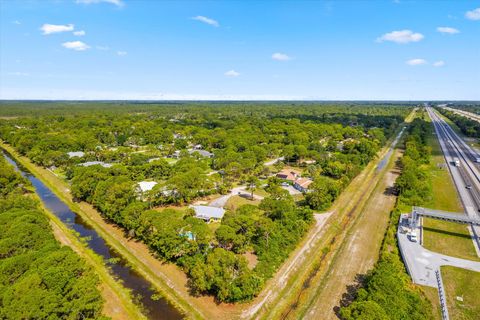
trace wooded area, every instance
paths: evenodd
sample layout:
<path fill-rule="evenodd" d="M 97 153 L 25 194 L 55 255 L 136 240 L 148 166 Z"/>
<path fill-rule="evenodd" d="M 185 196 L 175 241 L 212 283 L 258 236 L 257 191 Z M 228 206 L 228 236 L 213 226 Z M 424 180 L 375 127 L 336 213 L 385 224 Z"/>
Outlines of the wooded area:
<path fill-rule="evenodd" d="M 92 269 L 75 253 L 68 247 L 60 245 L 54 237 L 48 220 L 42 211 L 38 201 L 33 195 L 28 181 L 22 177 L 6 162 L 4 158 L 0 156 L 0 319 L 104 319 L 101 313 L 103 304 L 103 300 L 98 289 L 99 279 Z"/>
<path fill-rule="evenodd" d="M 157 105 L 137 104 L 128 105 L 57 103 L 37 109 L 37 117 L 22 116 L 0 121 L 0 136 L 22 154 L 66 179 L 71 185 L 71 192 L 77 199 L 91 203 L 109 220 L 123 227 L 128 235 L 142 240 L 163 260 L 176 263 L 189 275 L 189 284 L 193 294 L 213 294 L 218 301 L 232 302 L 249 300 L 259 293 L 265 281 L 270 278 L 295 247 L 313 221 L 312 210 L 326 210 L 339 194 L 373 157 L 411 110 L 410 106 L 318 104 L 311 103 L 287 104 L 256 103 L 166 104 Z M 208 224 L 194 217 L 193 211 L 185 206 L 205 196 L 225 194 L 237 185 L 248 185 L 249 189 L 262 189 L 267 195 L 258 206 L 247 205 L 226 213 L 221 223 Z M 282 185 L 282 180 L 273 175 L 285 166 L 294 167 L 313 182 L 303 201 L 296 201 Z M 150 191 L 138 192 L 138 183 L 145 180 L 158 183 Z M 258 262 L 250 267 L 244 254 L 254 254 Z M 266 161 L 278 158 L 284 159 L 272 166 L 265 165 Z M 13 104 L 4 109 L 12 114 L 17 105 Z M 69 152 L 81 152 L 81 156 L 69 156 Z M 101 163 L 83 166 L 93 160 Z M 179 209 L 164 208 L 175 204 Z"/>

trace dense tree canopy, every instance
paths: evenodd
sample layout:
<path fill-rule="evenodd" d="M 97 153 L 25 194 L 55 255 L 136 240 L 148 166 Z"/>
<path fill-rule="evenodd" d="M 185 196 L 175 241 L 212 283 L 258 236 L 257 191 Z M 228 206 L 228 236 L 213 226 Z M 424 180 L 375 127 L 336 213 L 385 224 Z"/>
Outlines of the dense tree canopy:
<path fill-rule="evenodd" d="M 397 129 L 412 106 L 378 104 L 262 103 L 212 103 L 154 104 L 66 103 L 36 104 L 36 118 L 24 112 L 33 107 L 27 103 L 1 103 L 5 116 L 15 112 L 18 117 L 0 120 L 0 137 L 34 162 L 51 170 L 68 182 L 74 199 L 90 202 L 108 219 L 123 227 L 128 235 L 144 241 L 160 259 L 177 264 L 186 271 L 192 292 L 199 294 L 212 294 L 220 301 L 232 302 L 249 300 L 257 294 L 266 280 L 271 277 L 295 247 L 312 223 L 312 210 L 326 210 L 348 184 L 376 154 Z M 213 227 L 194 217 L 192 211 L 185 206 L 202 197 L 214 194 L 223 194 L 236 185 L 245 185 L 251 196 L 258 190 L 267 194 L 258 206 L 245 205 L 226 213 L 221 223 Z M 309 192 L 305 194 L 305 201 L 297 202 L 272 174 L 285 165 L 302 168 L 304 176 L 314 180 Z M 153 189 L 139 192 L 138 182 L 156 182 Z M 276 166 L 265 165 L 273 159 L 282 159 Z M 171 205 L 185 205 L 179 210 L 165 208 Z M 248 255 L 255 256 L 255 263 L 245 260 Z M 80 152 L 81 156 L 69 155 L 68 152 Z"/>
<path fill-rule="evenodd" d="M 97 288 L 99 280 L 90 267 L 76 254 L 68 247 L 60 246 L 52 234 L 49 223 L 36 200 L 26 193 L 24 187 L 28 185 L 27 180 L 22 177 L 0 156 L 0 319 L 100 319 L 103 301 Z"/>

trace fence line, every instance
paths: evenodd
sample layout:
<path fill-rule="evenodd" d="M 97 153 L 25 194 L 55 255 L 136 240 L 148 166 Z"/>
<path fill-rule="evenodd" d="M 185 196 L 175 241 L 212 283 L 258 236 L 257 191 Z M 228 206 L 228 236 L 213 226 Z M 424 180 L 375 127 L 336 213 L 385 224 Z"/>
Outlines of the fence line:
<path fill-rule="evenodd" d="M 438 290 L 440 302 L 442 314 L 442 320 L 449 320 L 449 316 L 448 311 L 446 297 L 440 270 L 437 269 L 435 272 L 438 288 Z"/>

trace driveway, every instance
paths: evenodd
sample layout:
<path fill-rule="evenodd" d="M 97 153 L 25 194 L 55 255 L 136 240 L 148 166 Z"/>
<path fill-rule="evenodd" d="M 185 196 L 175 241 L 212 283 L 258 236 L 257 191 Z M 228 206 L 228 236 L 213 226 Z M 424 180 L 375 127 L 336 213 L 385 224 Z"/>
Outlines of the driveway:
<path fill-rule="evenodd" d="M 232 189 L 229 193 L 211 201 L 209 205 L 210 206 L 216 207 L 223 208 L 231 197 L 235 195 L 237 195 L 245 197 L 250 197 L 252 193 L 248 191 L 246 186 L 240 186 Z M 264 198 L 265 197 L 261 196 L 254 194 L 253 197 L 257 200 L 263 200 Z"/>

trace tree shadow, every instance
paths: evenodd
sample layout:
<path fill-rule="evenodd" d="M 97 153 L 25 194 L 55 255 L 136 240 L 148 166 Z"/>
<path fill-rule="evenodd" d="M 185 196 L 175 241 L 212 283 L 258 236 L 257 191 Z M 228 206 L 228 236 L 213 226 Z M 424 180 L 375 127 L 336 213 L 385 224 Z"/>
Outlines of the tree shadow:
<path fill-rule="evenodd" d="M 424 230 L 432 232 L 446 235 L 450 236 L 454 236 L 467 239 L 471 239 L 472 237 L 472 236 L 455 232 L 433 228 L 427 227 L 423 227 Z"/>
<path fill-rule="evenodd" d="M 353 303 L 357 295 L 358 290 L 363 287 L 367 276 L 367 274 L 357 274 L 355 277 L 354 283 L 346 287 L 346 292 L 344 292 L 337 306 L 334 307 L 333 310 L 338 319 L 341 319 L 340 314 L 340 312 L 341 308 L 346 307 Z"/>
<path fill-rule="evenodd" d="M 386 187 L 383 193 L 384 195 L 389 196 L 398 196 L 398 191 L 396 187 L 394 186 L 389 186 L 387 187 Z"/>

